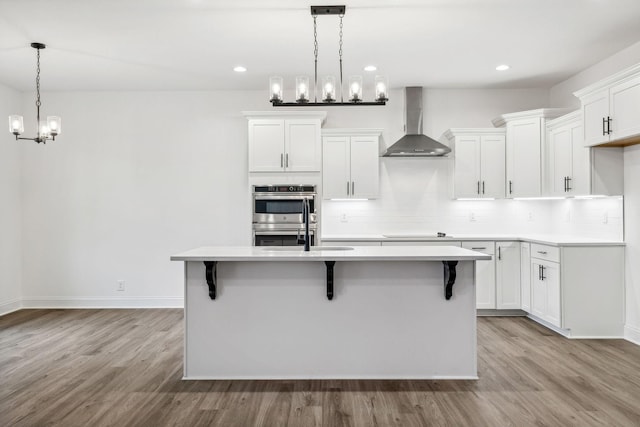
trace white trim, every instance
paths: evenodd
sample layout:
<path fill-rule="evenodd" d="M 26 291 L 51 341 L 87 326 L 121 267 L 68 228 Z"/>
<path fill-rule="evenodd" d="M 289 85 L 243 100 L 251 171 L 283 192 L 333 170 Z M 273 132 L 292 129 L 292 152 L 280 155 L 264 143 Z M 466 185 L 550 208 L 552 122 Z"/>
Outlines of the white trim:
<path fill-rule="evenodd" d="M 570 338 L 570 330 L 563 329 L 556 326 L 542 319 L 531 314 L 528 314 L 527 317 L 528 318 L 538 323 L 567 338 Z"/>
<path fill-rule="evenodd" d="M 184 301 L 183 297 L 130 297 L 126 298 L 106 297 L 52 297 L 36 297 L 24 298 L 22 301 L 22 308 L 184 308 Z"/>
<path fill-rule="evenodd" d="M 637 345 L 640 345 L 640 327 L 633 326 L 627 324 L 624 328 L 624 339 L 633 343 Z"/>
<path fill-rule="evenodd" d="M 326 119 L 327 113 L 326 111 L 297 111 L 281 110 L 279 111 L 243 111 L 242 113 L 246 118 L 247 120 L 262 119 L 285 119 L 289 118 L 296 119 L 304 118 L 313 119 L 317 119 L 323 121 Z"/>
<path fill-rule="evenodd" d="M 449 128 L 441 135 L 445 138 L 450 141 L 454 140 L 455 136 L 478 135 L 506 135 L 506 128 Z"/>
<path fill-rule="evenodd" d="M 578 125 L 582 125 L 582 110 L 577 110 L 572 112 L 551 120 L 547 121 L 546 124 L 547 130 L 554 129 L 564 125 L 573 123 L 574 121 Z"/>
<path fill-rule="evenodd" d="M 553 119 L 574 111 L 570 108 L 542 108 L 544 109 L 539 109 L 505 114 L 493 119 L 492 122 L 495 127 L 500 128 L 506 126 L 507 122 L 514 120 L 527 119 L 540 118 Z"/>
<path fill-rule="evenodd" d="M 18 299 L 11 300 L 1 303 L 0 304 L 0 316 L 2 316 L 10 313 L 16 311 L 20 310 L 23 306 L 22 304 L 22 300 L 18 298 Z"/>
<path fill-rule="evenodd" d="M 583 98 L 599 90 L 607 89 L 615 84 L 617 84 L 634 77 L 640 72 L 640 63 L 639 63 L 607 77 L 573 93 L 575 97 Z"/>
<path fill-rule="evenodd" d="M 375 136 L 379 136 L 383 133 L 383 129 L 377 128 L 324 128 L 320 130 L 322 136 L 361 136 L 365 135 L 369 136 L 371 135 Z"/>
<path fill-rule="evenodd" d="M 478 380 L 479 376 L 452 376 L 440 375 L 430 376 L 418 375 L 414 376 L 404 375 L 330 375 L 323 375 L 319 376 L 313 375 L 287 375 L 283 376 L 275 375 L 274 376 L 264 375 L 249 376 L 243 375 L 231 375 L 229 376 L 183 376 L 182 379 L 187 381 L 196 380 L 326 380 L 343 379 L 376 380 Z"/>

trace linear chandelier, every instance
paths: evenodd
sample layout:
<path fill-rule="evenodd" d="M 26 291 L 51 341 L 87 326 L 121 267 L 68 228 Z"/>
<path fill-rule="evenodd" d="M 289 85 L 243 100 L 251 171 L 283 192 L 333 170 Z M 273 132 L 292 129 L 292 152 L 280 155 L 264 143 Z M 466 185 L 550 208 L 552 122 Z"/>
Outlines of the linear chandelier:
<path fill-rule="evenodd" d="M 24 131 L 24 124 L 23 117 L 19 115 L 9 115 L 9 122 L 10 132 L 14 134 L 17 140 L 31 140 L 36 142 L 45 144 L 47 140 L 55 140 L 55 137 L 61 133 L 61 118 L 57 116 L 48 116 L 46 121 L 40 121 L 40 114 L 41 101 L 40 92 L 40 50 L 45 49 L 47 45 L 35 42 L 30 46 L 37 50 L 37 65 L 36 88 L 37 130 L 37 136 L 33 138 L 25 138 L 20 136 Z"/>
<path fill-rule="evenodd" d="M 343 96 L 343 53 L 342 49 L 343 43 L 343 19 L 347 6 L 311 6 L 311 14 L 313 18 L 314 32 L 314 93 L 313 102 L 311 102 L 309 76 L 297 76 L 295 84 L 296 102 L 283 102 L 283 78 L 279 76 L 272 76 L 269 81 L 270 101 L 274 107 L 311 106 L 323 106 L 385 105 L 388 100 L 388 84 L 385 76 L 375 76 L 374 86 L 375 90 L 375 99 L 372 103 L 363 101 L 363 79 L 361 75 L 350 76 L 348 82 L 349 100 L 345 102 Z M 317 24 L 316 18 L 321 15 L 339 15 L 340 20 L 339 45 L 339 86 L 336 86 L 336 77 L 331 75 L 325 76 L 322 81 L 322 99 L 319 103 L 317 98 L 318 86 L 318 74 L 317 70 L 318 58 Z M 340 99 L 338 103 L 337 96 L 338 89 Z"/>

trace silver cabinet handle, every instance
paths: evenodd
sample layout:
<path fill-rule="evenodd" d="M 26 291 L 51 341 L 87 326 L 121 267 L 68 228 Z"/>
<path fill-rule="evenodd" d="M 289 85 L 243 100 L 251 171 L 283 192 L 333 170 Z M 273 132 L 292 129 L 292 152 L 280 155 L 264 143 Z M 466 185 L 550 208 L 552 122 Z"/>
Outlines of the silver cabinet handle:
<path fill-rule="evenodd" d="M 477 194 L 480 194 L 480 181 L 477 181 Z"/>
<path fill-rule="evenodd" d="M 611 117 L 608 116 L 607 119 L 607 135 L 610 135 L 612 133 L 611 126 L 611 121 L 612 121 Z"/>
<path fill-rule="evenodd" d="M 351 194 L 350 193 L 350 184 L 347 180 L 346 186 L 347 190 L 347 195 Z"/>
<path fill-rule="evenodd" d="M 285 165 L 288 169 L 289 165 L 289 157 L 288 152 L 285 156 Z"/>
<path fill-rule="evenodd" d="M 475 250 L 486 250 L 486 247 L 473 247 L 470 249 Z"/>
<path fill-rule="evenodd" d="M 571 184 L 572 178 L 568 176 L 566 179 L 567 179 L 566 184 L 567 188 L 567 192 L 571 191 L 572 189 Z"/>
<path fill-rule="evenodd" d="M 485 181 L 482 181 L 482 193 L 484 196 L 485 192 Z"/>
<path fill-rule="evenodd" d="M 502 247 L 498 246 L 498 260 L 501 260 L 501 248 Z"/>
<path fill-rule="evenodd" d="M 544 275 L 544 273 L 545 267 L 542 265 L 540 266 L 541 270 L 541 280 L 545 280 L 547 278 Z"/>
<path fill-rule="evenodd" d="M 547 255 L 547 251 L 538 251 L 536 252 L 543 255 Z"/>
<path fill-rule="evenodd" d="M 605 125 L 607 121 L 603 116 L 602 121 L 602 132 L 603 136 L 607 134 L 605 129 Z"/>
<path fill-rule="evenodd" d="M 284 167 L 284 154 L 281 153 L 280 160 L 281 160 L 280 164 L 281 162 L 281 168 Z"/>
<path fill-rule="evenodd" d="M 355 190 L 354 188 L 355 184 L 352 180 L 351 187 L 351 192 L 352 196 L 355 195 Z"/>
<path fill-rule="evenodd" d="M 513 190 L 512 192 L 512 182 L 513 181 L 509 180 L 509 194 L 512 194 Z"/>

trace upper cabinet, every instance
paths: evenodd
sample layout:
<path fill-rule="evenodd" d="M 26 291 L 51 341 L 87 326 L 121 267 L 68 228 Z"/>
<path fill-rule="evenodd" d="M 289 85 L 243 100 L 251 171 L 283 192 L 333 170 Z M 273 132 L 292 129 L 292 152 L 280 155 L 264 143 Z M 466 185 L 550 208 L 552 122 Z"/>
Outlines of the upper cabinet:
<path fill-rule="evenodd" d="M 581 111 L 584 125 L 583 136 L 585 146 L 605 145 L 614 146 L 625 146 L 640 143 L 640 63 L 574 93 L 576 97 L 580 98 L 582 105 Z"/>
<path fill-rule="evenodd" d="M 547 173 L 548 194 L 555 196 L 610 195 L 621 195 L 623 191 L 623 153 L 621 148 L 613 147 L 592 148 L 584 146 L 582 119 L 582 111 L 576 111 L 547 122 L 548 162 Z"/>
<path fill-rule="evenodd" d="M 378 129 L 323 129 L 322 134 L 323 156 L 323 199 L 374 199 L 378 197 L 379 191 L 379 140 L 382 130 Z"/>
<path fill-rule="evenodd" d="M 542 109 L 506 114 L 492 121 L 496 127 L 506 127 L 506 198 L 523 197 L 541 197 L 543 192 L 543 171 L 544 145 L 546 132 L 545 125 L 547 121 L 567 113 L 568 109 Z"/>
<path fill-rule="evenodd" d="M 248 138 L 249 172 L 319 172 L 321 167 L 321 124 L 326 116 L 326 112 L 291 112 L 283 113 L 261 112 L 244 112 L 248 120 Z"/>
<path fill-rule="evenodd" d="M 444 135 L 449 140 L 449 146 L 453 147 L 454 187 L 453 194 L 454 198 L 505 198 L 505 131 L 501 129 L 448 129 Z"/>

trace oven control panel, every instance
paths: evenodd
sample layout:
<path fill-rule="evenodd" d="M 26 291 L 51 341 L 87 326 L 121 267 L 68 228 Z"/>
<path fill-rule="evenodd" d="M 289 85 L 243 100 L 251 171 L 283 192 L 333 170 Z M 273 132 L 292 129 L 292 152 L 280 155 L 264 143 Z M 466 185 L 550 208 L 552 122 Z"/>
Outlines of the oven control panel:
<path fill-rule="evenodd" d="M 263 193 L 267 192 L 272 193 L 310 193 L 315 192 L 315 186 L 305 185 L 270 185 L 266 186 L 254 186 L 254 193 Z"/>

